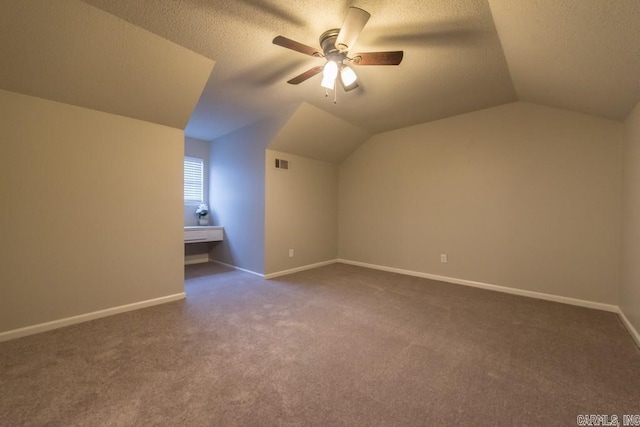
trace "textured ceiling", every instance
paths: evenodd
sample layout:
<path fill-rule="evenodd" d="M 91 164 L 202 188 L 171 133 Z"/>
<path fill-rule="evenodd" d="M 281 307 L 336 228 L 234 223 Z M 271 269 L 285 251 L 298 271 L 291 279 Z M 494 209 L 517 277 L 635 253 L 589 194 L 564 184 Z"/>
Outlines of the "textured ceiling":
<path fill-rule="evenodd" d="M 0 0 L 0 54 L 5 65 L 0 71 L 0 87 L 80 105 L 103 102 L 124 114 L 159 122 L 182 122 L 194 95 L 203 65 L 196 53 L 217 62 L 185 130 L 188 136 L 209 140 L 272 115 L 290 110 L 305 102 L 371 133 L 392 129 L 520 100 L 621 120 L 640 98 L 640 0 L 346 0 L 327 2 L 304 0 L 83 0 L 86 4 L 73 0 Z M 404 60 L 399 67 L 356 67 L 361 88 L 348 94 L 338 90 L 338 104 L 324 97 L 319 75 L 297 86 L 287 85 L 287 79 L 324 62 L 271 44 L 277 34 L 317 47 L 321 32 L 341 25 L 349 5 L 368 10 L 372 16 L 358 40 L 354 51 L 405 50 Z M 323 132 L 313 122 L 315 114 L 305 114 L 307 132 Z M 161 37 L 156 37 L 116 19 L 107 20 L 101 10 Z M 114 78 L 125 90 L 112 90 Z M 175 90 L 185 90 L 181 98 Z M 95 104 L 96 109 L 110 110 Z"/>
<path fill-rule="evenodd" d="M 539 0 L 533 1 L 489 0 L 517 94 L 520 100 L 558 107 L 617 120 L 623 120 L 640 99 L 640 0 Z"/>
<path fill-rule="evenodd" d="M 484 0 L 412 0 L 378 1 L 371 0 L 322 2 L 307 0 L 265 1 L 251 0 L 156 0 L 152 2 L 133 2 L 129 0 L 84 0 L 95 6 L 215 60 L 216 67 L 186 131 L 189 136 L 209 140 L 288 107 L 306 102 L 373 133 L 445 117 L 514 101 L 516 97 L 488 3 Z M 337 105 L 325 98 L 319 75 L 297 86 L 287 85 L 288 79 L 324 61 L 273 45 L 271 40 L 279 34 L 312 46 L 318 46 L 319 35 L 327 29 L 340 27 L 350 5 L 366 9 L 372 16 L 358 40 L 354 51 L 405 50 L 404 60 L 399 67 L 360 67 L 356 68 L 361 88 L 348 93 L 339 91 Z"/>
<path fill-rule="evenodd" d="M 0 88 L 16 92 L 144 120 L 183 129 L 186 125 L 211 73 L 214 61 L 79 1 L 67 0 L 46 1 L 36 0 L 0 0 L 0 56 L 3 65 L 0 69 Z"/>

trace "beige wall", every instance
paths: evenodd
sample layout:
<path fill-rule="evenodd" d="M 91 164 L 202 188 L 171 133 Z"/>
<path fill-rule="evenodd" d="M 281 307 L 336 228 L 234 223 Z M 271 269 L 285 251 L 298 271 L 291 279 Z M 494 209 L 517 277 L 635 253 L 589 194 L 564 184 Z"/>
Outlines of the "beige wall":
<path fill-rule="evenodd" d="M 620 261 L 621 149 L 624 128 L 621 123 L 526 103 L 514 103 L 498 107 L 376 135 L 354 152 L 340 167 L 339 256 L 344 259 L 617 305 Z M 444 265 L 438 258 L 441 253 L 447 253 L 450 261 Z"/>
<path fill-rule="evenodd" d="M 0 90 L 0 193 L 3 199 L 0 214 L 0 332 L 113 307 L 183 292 L 182 239 L 182 178 L 183 132 L 176 129 Z"/>
<path fill-rule="evenodd" d="M 265 270 L 267 274 L 335 259 L 337 255 L 338 175 L 338 165 L 278 151 L 266 150 L 266 159 L 265 262 Z M 275 157 L 290 161 L 291 170 L 286 171 L 274 169 Z M 294 256 L 289 258 L 289 249 L 294 249 Z"/>
<path fill-rule="evenodd" d="M 637 331 L 640 331 L 640 199 L 640 102 L 626 119 L 625 126 L 626 132 L 623 153 L 623 201 L 622 244 L 622 271 L 620 307 Z"/>

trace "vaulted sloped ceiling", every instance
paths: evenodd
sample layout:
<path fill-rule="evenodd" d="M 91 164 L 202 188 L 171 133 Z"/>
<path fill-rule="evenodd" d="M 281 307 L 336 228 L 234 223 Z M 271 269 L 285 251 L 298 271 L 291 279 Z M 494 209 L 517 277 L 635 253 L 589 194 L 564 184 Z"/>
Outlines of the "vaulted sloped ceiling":
<path fill-rule="evenodd" d="M 361 129 L 308 103 L 302 103 L 270 142 L 268 148 L 328 162 L 338 163 L 342 161 L 371 135 Z"/>
<path fill-rule="evenodd" d="M 214 61 L 91 6 L 75 0 L 0 0 L 0 88 L 20 93 L 157 123 L 181 129 L 185 128 L 212 70 Z"/>
<path fill-rule="evenodd" d="M 187 129 L 189 136 L 208 140 L 246 125 L 283 107 L 306 102 L 372 133 L 428 121 L 514 101 L 516 97 L 488 3 L 484 0 L 379 1 L 375 0 L 321 2 L 310 0 L 155 0 L 151 2 L 133 2 L 129 0 L 85 0 L 86 2 L 216 60 L 216 67 Z M 347 93 L 339 91 L 336 105 L 331 96 L 326 98 L 317 76 L 297 86 L 286 84 L 288 79 L 314 66 L 324 64 L 324 59 L 311 57 L 271 44 L 275 36 L 282 35 L 312 46 L 319 46 L 318 38 L 325 30 L 340 27 L 351 4 L 371 12 L 371 18 L 358 39 L 355 51 L 404 50 L 405 56 L 401 66 L 357 67 L 360 89 Z"/>
<path fill-rule="evenodd" d="M 622 121 L 640 99 L 640 0 L 539 0 L 533 1 L 489 0 L 517 95 L 522 100 L 557 107 Z"/>
<path fill-rule="evenodd" d="M 383 131 L 521 100 L 621 120 L 640 98 L 640 0 L 372 0 L 321 2 L 309 0 L 166 0 L 142 1 L 122 0 L 83 0 L 84 2 L 217 62 L 186 128 L 187 136 L 210 140 L 274 114 L 307 103 L 371 133 Z M 0 52 L 15 69 L 0 71 L 0 84 L 10 79 L 14 86 L 26 85 L 25 90 L 49 77 L 44 68 L 57 63 L 52 59 L 44 62 L 41 75 L 32 62 L 58 55 L 76 57 L 64 71 L 78 69 L 71 81 L 78 81 L 79 89 L 66 81 L 59 83 L 58 98 L 82 89 L 82 74 L 100 75 L 108 83 L 110 72 L 101 71 L 105 63 L 86 68 L 81 57 L 88 51 L 74 48 L 84 39 L 104 30 L 103 17 L 87 6 L 80 16 L 87 22 L 71 21 L 64 10 L 77 7 L 78 0 L 25 1 L 0 0 Z M 372 15 L 357 43 L 355 51 L 404 50 L 405 56 L 401 66 L 356 67 L 361 88 L 348 93 L 339 91 L 336 105 L 324 95 L 319 75 L 295 87 L 286 83 L 288 79 L 324 61 L 273 45 L 271 40 L 279 34 L 315 47 L 321 32 L 340 27 L 349 6 L 362 7 Z M 146 51 L 142 45 L 133 48 L 131 57 L 108 62 L 118 64 L 115 71 L 125 72 L 129 63 L 140 60 L 154 64 L 148 75 L 151 81 L 136 81 L 144 91 L 154 86 L 160 91 L 182 85 L 189 91 L 189 75 L 175 72 L 173 67 L 188 68 L 194 59 L 177 53 L 175 45 Z M 11 47 L 19 34 L 27 34 L 29 40 L 47 36 L 50 26 L 68 27 L 68 36 L 56 44 L 45 44 L 45 54 L 32 52 L 34 46 Z M 101 44 L 135 45 L 135 40 L 117 37 L 100 39 Z M 36 14 L 42 22 L 31 28 L 21 28 L 32 24 L 19 14 Z M 130 94 L 122 96 L 123 102 L 135 104 L 136 88 L 132 87 Z M 21 63 L 31 61 L 31 73 L 23 73 Z M 157 109 L 168 104 L 159 101 Z M 311 121 L 305 128 L 315 129 Z"/>
<path fill-rule="evenodd" d="M 239 0 L 232 2 L 221 0 L 157 0 L 152 3 L 123 0 L 84 0 L 96 6 L 216 60 L 217 66 L 187 128 L 187 134 L 209 140 L 287 106 L 306 102 L 373 133 L 437 119 L 518 100 L 523 100 L 621 120 L 639 98 L 640 82 L 640 1 L 636 0 L 372 0 L 321 2 L 306 0 Z M 317 76 L 297 86 L 287 85 L 288 79 L 322 61 L 275 46 L 270 41 L 278 34 L 317 47 L 319 34 L 330 28 L 340 27 L 348 7 L 353 5 L 369 11 L 372 16 L 357 42 L 356 51 L 404 49 L 405 57 L 400 67 L 357 67 L 362 89 L 348 93 L 339 92 L 337 105 L 325 97 Z"/>

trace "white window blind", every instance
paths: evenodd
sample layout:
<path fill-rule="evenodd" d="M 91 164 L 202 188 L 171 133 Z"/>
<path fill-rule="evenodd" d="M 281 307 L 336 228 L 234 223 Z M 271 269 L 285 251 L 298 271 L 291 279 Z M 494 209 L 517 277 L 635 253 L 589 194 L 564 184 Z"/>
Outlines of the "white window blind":
<path fill-rule="evenodd" d="M 203 160 L 198 158 L 188 157 L 184 157 L 184 202 L 203 202 Z"/>

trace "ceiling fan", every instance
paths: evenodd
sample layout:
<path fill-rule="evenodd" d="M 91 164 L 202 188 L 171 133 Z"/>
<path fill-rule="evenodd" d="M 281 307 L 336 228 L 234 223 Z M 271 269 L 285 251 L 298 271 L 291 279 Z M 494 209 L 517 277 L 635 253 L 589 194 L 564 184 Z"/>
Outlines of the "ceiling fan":
<path fill-rule="evenodd" d="M 322 72 L 323 76 L 321 86 L 329 90 L 334 90 L 336 79 L 340 82 L 345 91 L 349 91 L 358 87 L 356 73 L 347 65 L 399 65 L 403 58 L 403 51 L 372 52 L 349 54 L 362 30 L 370 17 L 369 13 L 357 7 L 350 7 L 341 29 L 331 29 L 324 32 L 319 39 L 321 50 L 295 41 L 279 35 L 273 39 L 273 44 L 315 57 L 324 57 L 327 62 L 322 66 L 316 66 L 289 80 L 288 83 L 296 85 Z"/>

